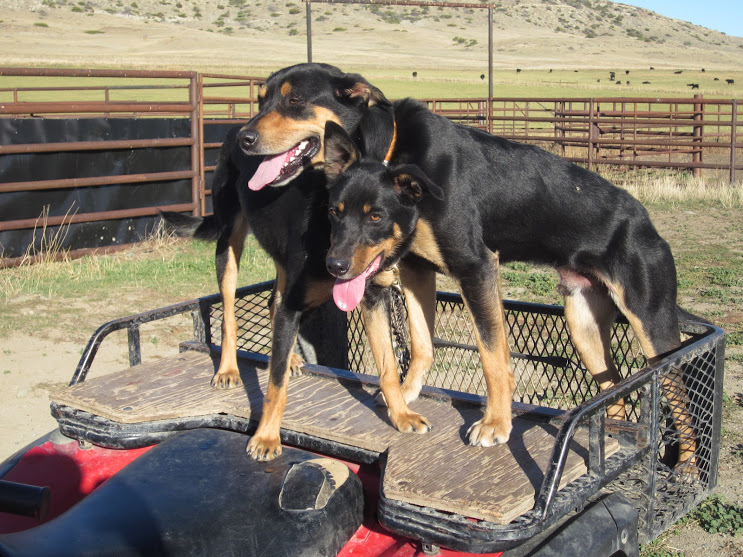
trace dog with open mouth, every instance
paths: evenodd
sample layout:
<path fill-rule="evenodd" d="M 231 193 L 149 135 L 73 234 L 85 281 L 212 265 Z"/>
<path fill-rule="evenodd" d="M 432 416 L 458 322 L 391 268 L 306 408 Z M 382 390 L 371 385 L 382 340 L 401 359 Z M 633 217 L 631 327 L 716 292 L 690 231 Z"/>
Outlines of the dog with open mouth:
<path fill-rule="evenodd" d="M 350 307 L 368 293 L 375 276 L 402 257 L 408 271 L 419 268 L 417 294 L 432 303 L 436 281 L 425 278 L 441 271 L 457 281 L 472 319 L 488 393 L 483 418 L 469 427 L 469 444 L 485 447 L 508 441 L 512 429 L 511 406 L 515 383 L 510 364 L 510 353 L 499 279 L 499 261 L 525 261 L 554 267 L 560 275 L 559 292 L 565 297 L 565 315 L 572 340 L 583 363 L 603 390 L 617 384 L 621 379 L 612 357 L 611 328 L 618 310 L 626 316 L 647 359 L 654 363 L 680 346 L 679 319 L 700 320 L 677 306 L 675 265 L 668 245 L 658 234 L 643 206 L 627 193 L 596 174 L 531 145 L 516 143 L 446 120 L 411 98 L 394 102 L 396 147 L 385 164 L 360 152 L 343 128 L 328 121 L 325 137 L 325 168 L 330 190 L 331 246 L 327 260 L 329 272 L 343 281 L 342 303 Z M 696 442 L 681 370 L 675 369 L 661 380 L 678 433 L 679 464 L 693 466 Z M 411 318 L 411 335 L 425 352 L 433 353 L 432 321 Z M 410 370 L 400 390 L 406 404 L 418 397 L 423 381 L 421 368 Z M 623 399 L 608 407 L 609 418 L 625 419 Z M 376 334 L 389 337 L 390 323 L 376 322 Z"/>
<path fill-rule="evenodd" d="M 212 185 L 214 214 L 205 219 L 164 212 L 166 223 L 182 235 L 216 241 L 216 267 L 220 292 L 223 298 L 222 351 L 219 367 L 211 382 L 216 388 L 231 388 L 241 384 L 237 360 L 237 325 L 234 306 L 239 264 L 246 236 L 251 231 L 276 265 L 276 279 L 270 306 L 272 325 L 272 343 L 268 385 L 258 426 L 247 447 L 248 454 L 259 460 L 270 460 L 281 454 L 280 425 L 286 403 L 288 378 L 302 363 L 293 352 L 302 315 L 333 297 L 335 279 L 327 272 L 326 259 L 330 238 L 323 142 L 326 122 L 333 122 L 350 134 L 362 152 L 382 160 L 393 137 L 391 105 L 382 92 L 358 74 L 346 73 L 328 64 L 298 64 L 273 73 L 259 90 L 259 113 L 246 124 L 229 132 L 221 150 Z M 407 409 L 406 404 L 393 404 L 389 419 L 400 431 L 422 431 L 426 428 L 421 417 Z M 372 351 L 382 355 L 375 347 L 376 335 L 369 335 Z"/>

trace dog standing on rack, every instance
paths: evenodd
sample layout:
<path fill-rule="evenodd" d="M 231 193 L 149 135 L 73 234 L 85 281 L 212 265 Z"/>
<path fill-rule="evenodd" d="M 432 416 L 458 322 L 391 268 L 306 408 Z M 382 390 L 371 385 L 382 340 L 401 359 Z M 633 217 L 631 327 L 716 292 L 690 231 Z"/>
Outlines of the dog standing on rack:
<path fill-rule="evenodd" d="M 565 315 L 573 343 L 586 367 L 603 390 L 622 380 L 613 361 L 610 336 L 617 310 L 625 314 L 646 357 L 651 363 L 680 347 L 675 264 L 668 244 L 658 235 L 645 209 L 632 196 L 592 172 L 534 146 L 512 142 L 433 114 L 421 103 L 407 98 L 394 104 L 396 141 L 389 166 L 358 151 L 350 137 L 340 127 L 327 123 L 325 138 L 325 167 L 331 189 L 329 204 L 332 231 L 327 263 L 329 272 L 343 281 L 368 281 L 404 255 L 405 266 L 417 273 L 417 283 L 410 285 L 419 300 L 433 300 L 436 270 L 447 274 L 457 281 L 473 322 L 487 388 L 487 403 L 483 418 L 469 428 L 469 444 L 483 446 L 507 442 L 511 431 L 511 406 L 514 384 L 498 274 L 498 261 L 524 261 L 554 267 L 561 277 L 558 289 L 565 299 Z M 680 463 L 692 460 L 696 444 L 685 401 L 686 391 L 679 373 L 666 375 L 663 384 L 679 434 Z M 433 360 L 432 319 L 411 318 L 412 358 Z M 408 404 L 418 396 L 423 380 L 420 366 L 410 370 L 399 394 Z M 609 417 L 621 419 L 626 415 L 623 400 L 609 407 Z M 389 338 L 389 322 L 378 326 L 380 338 Z"/>
<path fill-rule="evenodd" d="M 332 121 L 353 136 L 362 151 L 381 160 L 391 140 L 393 119 L 391 105 L 380 91 L 358 74 L 347 74 L 332 66 L 324 64 L 300 64 L 273 73 L 259 92 L 259 113 L 244 126 L 230 131 L 222 147 L 212 186 L 214 215 L 202 219 L 164 212 L 167 223 L 183 235 L 217 241 L 216 256 L 217 277 L 224 307 L 221 362 L 211 384 L 218 388 L 232 388 L 241 383 L 236 357 L 237 329 L 234 307 L 239 263 L 246 236 L 250 230 L 276 265 L 276 280 L 270 308 L 272 324 L 272 345 L 268 386 L 258 427 L 248 444 L 247 452 L 258 460 L 270 460 L 281 453 L 280 426 L 286 402 L 289 372 L 302 364 L 293 352 L 302 314 L 330 299 L 333 294 L 335 279 L 327 272 L 325 260 L 329 248 L 330 224 L 328 219 L 326 178 L 323 169 L 324 156 L 323 139 L 326 122 Z M 390 402 L 390 420 L 400 431 L 427 431 L 427 424 L 401 400 Z M 390 280 L 381 273 L 374 282 L 388 285 Z M 371 334 L 370 343 L 374 352 L 377 336 Z"/>

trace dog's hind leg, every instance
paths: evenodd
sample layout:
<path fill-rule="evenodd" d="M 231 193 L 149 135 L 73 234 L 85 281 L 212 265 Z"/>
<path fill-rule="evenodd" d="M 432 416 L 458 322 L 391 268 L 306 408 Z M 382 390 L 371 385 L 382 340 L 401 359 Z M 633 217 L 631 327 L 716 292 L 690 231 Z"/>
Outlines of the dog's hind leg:
<path fill-rule="evenodd" d="M 392 343 L 389 318 L 389 295 L 386 291 L 379 300 L 371 305 L 365 298 L 361 304 L 361 312 L 366 334 L 379 374 L 380 387 L 386 403 L 390 420 L 395 428 L 404 433 L 410 432 L 425 433 L 431 429 L 428 421 L 421 415 L 412 411 L 408 408 L 400 386 L 396 359 Z"/>
<path fill-rule="evenodd" d="M 424 382 L 426 373 L 430 370 L 434 360 L 433 337 L 436 306 L 436 273 L 431 270 L 412 268 L 408 265 L 400 264 L 400 271 L 401 279 L 405 295 L 410 330 L 411 352 L 411 359 L 408 373 L 402 385 L 402 393 L 406 403 L 410 403 L 418 397 Z"/>
<path fill-rule="evenodd" d="M 471 426 L 468 432 L 469 444 L 477 446 L 491 446 L 495 444 L 507 442 L 512 428 L 512 417 L 511 408 L 515 386 L 514 376 L 510 364 L 510 352 L 507 335 L 507 328 L 501 294 L 498 255 L 485 256 L 476 265 L 470 266 L 466 273 L 458 272 L 454 275 L 460 278 L 459 283 L 463 298 L 474 323 L 477 342 L 487 390 L 487 402 L 483 418 Z"/>
<path fill-rule="evenodd" d="M 241 384 L 237 360 L 237 324 L 235 312 L 235 296 L 240 260 L 249 228 L 247 221 L 241 213 L 236 216 L 232 227 L 224 232 L 217 241 L 216 262 L 218 283 L 223 302 L 223 312 L 221 354 L 220 364 L 217 372 L 212 379 L 212 386 L 219 388 L 231 388 Z"/>
<path fill-rule="evenodd" d="M 662 297 L 665 293 L 657 293 L 654 297 L 653 304 L 633 302 L 638 295 L 628 296 L 619 284 L 611 285 L 612 295 L 620 310 L 627 318 L 643 351 L 650 364 L 654 364 L 668 354 L 674 351 L 681 345 L 678 318 L 675 302 L 675 294 Z M 688 411 L 689 396 L 683 378 L 683 370 L 679 367 L 673 367 L 661 376 L 661 385 L 669 406 L 678 437 L 679 455 L 678 464 L 693 464 L 696 447 L 696 437 L 693 426 L 693 420 Z M 670 288 L 675 287 L 675 274 L 672 278 L 674 284 Z M 658 279 L 658 284 L 667 284 Z"/>
<path fill-rule="evenodd" d="M 583 363 L 598 384 L 602 391 L 617 384 L 622 379 L 613 360 L 611 349 L 611 330 L 618 310 L 604 285 L 592 283 L 587 278 L 571 273 L 569 279 L 567 272 L 561 271 L 562 281 L 558 288 L 564 297 L 565 316 L 572 341 Z M 624 401 L 620 400 L 607 409 L 607 416 L 614 419 L 624 419 L 626 414 Z M 576 285 L 580 280 L 586 284 Z"/>

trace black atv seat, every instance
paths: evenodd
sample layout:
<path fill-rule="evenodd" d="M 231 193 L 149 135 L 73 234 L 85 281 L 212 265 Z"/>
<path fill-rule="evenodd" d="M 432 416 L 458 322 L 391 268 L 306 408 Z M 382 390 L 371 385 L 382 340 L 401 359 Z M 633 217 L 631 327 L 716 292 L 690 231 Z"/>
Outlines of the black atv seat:
<path fill-rule="evenodd" d="M 267 463 L 256 462 L 245 454 L 247 436 L 237 433 L 211 429 L 198 429 L 181 433 L 164 441 L 127 466 L 75 506 L 52 521 L 22 532 L 0 535 L 0 555 L 4 557 L 37 556 L 91 556 L 244 555 L 296 556 L 301 555 L 335 556 L 361 524 L 363 513 L 363 492 L 359 478 L 340 462 L 286 447 L 280 457 Z"/>

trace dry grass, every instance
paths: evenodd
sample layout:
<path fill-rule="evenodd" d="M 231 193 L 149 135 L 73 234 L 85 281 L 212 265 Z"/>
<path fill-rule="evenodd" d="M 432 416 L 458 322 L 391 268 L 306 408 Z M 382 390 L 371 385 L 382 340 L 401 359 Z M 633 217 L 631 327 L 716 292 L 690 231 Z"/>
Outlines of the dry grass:
<path fill-rule="evenodd" d="M 15 272 L 10 270 L 0 273 L 0 284 L 2 288 L 3 297 L 7 300 L 25 290 L 30 288 L 37 289 L 44 283 L 50 272 L 57 273 L 56 268 L 69 262 L 69 250 L 63 247 L 69 230 L 70 223 L 69 219 L 71 208 L 66 214 L 61 225 L 53 228 L 48 225 L 50 208 L 47 204 L 43 209 L 41 214 L 36 220 L 32 233 L 32 239 L 27 247 L 23 256 L 14 260 L 13 265 L 19 269 Z M 3 265 L 5 259 L 0 251 L 0 269 L 8 265 Z M 23 277 L 20 281 L 15 278 L 19 276 Z"/>
<path fill-rule="evenodd" d="M 706 177 L 696 178 L 688 174 L 674 173 L 653 174 L 646 171 L 635 171 L 631 179 L 618 175 L 614 177 L 608 174 L 606 176 L 628 191 L 641 202 L 648 203 L 667 203 L 683 205 L 700 203 L 728 208 L 743 208 L 743 188 L 740 183 L 732 184 L 726 180 L 714 177 Z"/>
<path fill-rule="evenodd" d="M 49 211 L 48 205 L 38 218 L 33 231 L 32 241 L 22 257 L 13 259 L 11 265 L 0 256 L 0 285 L 2 292 L 2 299 L 7 302 L 20 295 L 35 294 L 49 298 L 61 294 L 66 285 L 89 284 L 103 279 L 108 276 L 126 274 L 126 266 L 138 261 L 152 260 L 166 266 L 172 263 L 178 256 L 178 245 L 182 242 L 171 232 L 167 232 L 160 222 L 150 235 L 128 250 L 125 257 L 95 256 L 73 259 L 68 248 L 64 248 L 70 225 L 70 212 L 66 214 L 62 224 L 58 227 L 48 227 L 47 222 Z"/>

